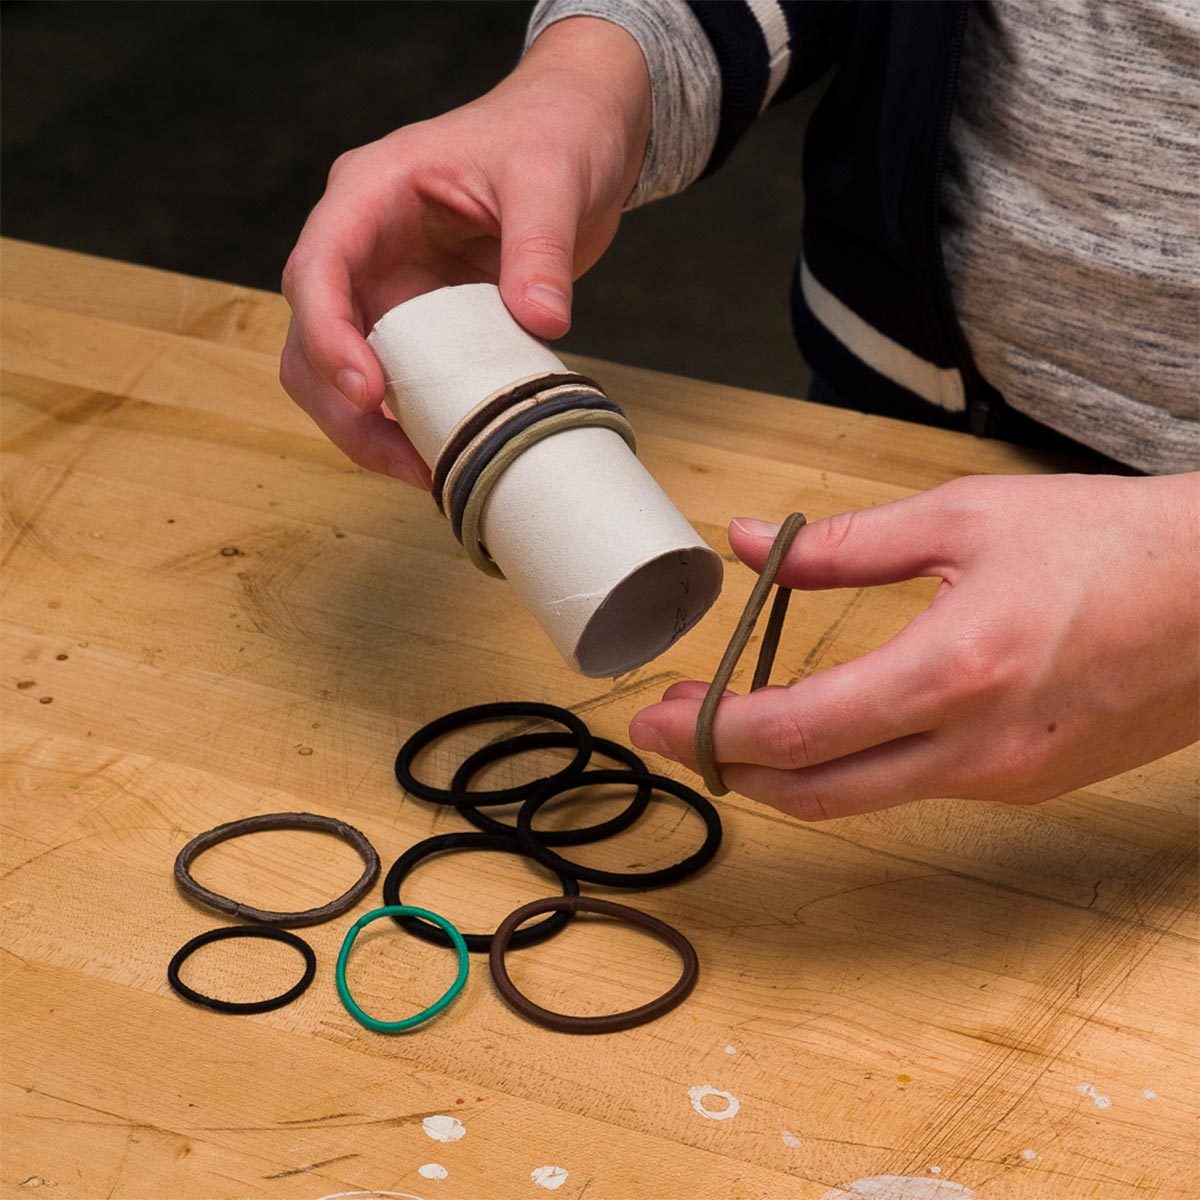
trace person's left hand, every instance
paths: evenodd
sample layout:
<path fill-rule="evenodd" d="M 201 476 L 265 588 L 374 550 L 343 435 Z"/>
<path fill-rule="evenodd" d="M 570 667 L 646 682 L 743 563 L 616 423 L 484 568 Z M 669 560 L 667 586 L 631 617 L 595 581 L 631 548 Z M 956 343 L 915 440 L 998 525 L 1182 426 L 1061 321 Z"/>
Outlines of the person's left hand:
<path fill-rule="evenodd" d="M 1157 478 L 1094 476 L 970 477 L 882 507 L 847 513 L 801 528 L 777 580 L 794 589 L 876 586 L 921 576 L 943 580 L 930 606 L 888 643 L 859 658 L 794 683 L 722 700 L 714 726 L 715 752 L 729 788 L 806 820 L 858 814 L 936 795 L 1034 804 L 1138 766 L 1195 741 L 1200 713 L 1200 475 Z M 695 723 L 707 683 L 684 681 L 634 718 L 629 731 L 635 744 L 694 768 Z M 731 545 L 752 570 L 762 570 L 776 527 L 740 518 L 730 526 Z"/>

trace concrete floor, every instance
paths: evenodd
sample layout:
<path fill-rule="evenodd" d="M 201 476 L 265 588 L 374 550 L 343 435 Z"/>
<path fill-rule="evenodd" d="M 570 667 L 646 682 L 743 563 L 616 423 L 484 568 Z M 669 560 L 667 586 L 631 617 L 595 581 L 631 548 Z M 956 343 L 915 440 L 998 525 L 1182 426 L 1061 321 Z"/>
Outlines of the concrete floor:
<path fill-rule="evenodd" d="M 283 263 L 337 153 L 469 100 L 491 86 L 518 58 L 529 4 L 499 2 L 345 3 L 5 3 L 1 8 L 0 89 L 3 183 L 1 221 L 5 235 L 265 288 L 276 288 Z M 628 215 L 609 254 L 578 286 L 574 329 L 563 344 L 576 351 L 669 371 L 796 396 L 805 394 L 808 374 L 793 344 L 786 300 L 801 224 L 800 158 L 804 125 L 815 98 L 810 93 L 765 115 L 723 171 L 683 195 Z"/>

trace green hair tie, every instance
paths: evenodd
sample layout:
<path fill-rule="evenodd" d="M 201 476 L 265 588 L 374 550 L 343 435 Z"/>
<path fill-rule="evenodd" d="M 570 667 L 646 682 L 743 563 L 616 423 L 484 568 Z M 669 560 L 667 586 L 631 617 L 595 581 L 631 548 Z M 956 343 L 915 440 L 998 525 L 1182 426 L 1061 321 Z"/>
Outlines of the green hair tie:
<path fill-rule="evenodd" d="M 467 946 L 461 934 L 446 918 L 422 908 L 404 905 L 390 905 L 372 911 L 359 918 L 347 932 L 338 956 L 335 972 L 336 988 L 343 1005 L 358 1022 L 367 1028 L 379 1033 L 399 1033 L 415 1028 L 436 1016 L 452 1002 L 464 988 L 468 977 L 469 957 Z M 351 949 L 361 929 L 373 921 L 389 916 L 412 916 L 429 922 L 444 930 L 452 942 L 457 955 L 458 965 L 456 978 L 445 993 L 431 1005 L 412 1016 L 397 1021 L 382 1021 L 366 1013 L 351 996 L 346 980 L 346 969 Z"/>

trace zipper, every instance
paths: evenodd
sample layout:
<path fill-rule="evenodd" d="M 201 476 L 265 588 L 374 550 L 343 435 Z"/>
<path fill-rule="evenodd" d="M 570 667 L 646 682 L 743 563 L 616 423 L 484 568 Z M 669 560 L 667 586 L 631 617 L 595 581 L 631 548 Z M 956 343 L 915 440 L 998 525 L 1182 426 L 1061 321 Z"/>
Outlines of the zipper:
<path fill-rule="evenodd" d="M 979 437 L 995 436 L 995 413 L 985 390 L 977 386 L 971 353 L 957 318 L 946 270 L 940 231 L 940 216 L 942 184 L 969 6 L 960 0 L 956 5 L 950 47 L 950 61 L 937 123 L 930 207 L 930 229 L 937 309 L 942 332 L 954 349 L 964 389 L 970 431 Z"/>

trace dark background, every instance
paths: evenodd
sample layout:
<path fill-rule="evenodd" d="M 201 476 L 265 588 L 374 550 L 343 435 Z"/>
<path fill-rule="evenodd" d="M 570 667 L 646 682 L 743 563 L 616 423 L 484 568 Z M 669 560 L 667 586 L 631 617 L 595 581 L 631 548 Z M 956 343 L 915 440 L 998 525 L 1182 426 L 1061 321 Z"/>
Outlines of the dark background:
<path fill-rule="evenodd" d="M 530 4 L 498 2 L 342 3 L 4 3 L 0 8 L 0 127 L 3 179 L 0 222 L 7 236 L 273 290 L 292 244 L 337 154 L 415 120 L 427 118 L 479 95 L 516 64 Z M 801 219 L 800 160 L 804 123 L 815 96 L 811 92 L 764 116 L 723 171 L 679 196 L 629 214 L 605 259 L 577 285 L 574 328 L 561 345 L 582 353 L 784 394 L 804 395 L 808 374 L 793 344 L 786 301 Z"/>

